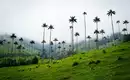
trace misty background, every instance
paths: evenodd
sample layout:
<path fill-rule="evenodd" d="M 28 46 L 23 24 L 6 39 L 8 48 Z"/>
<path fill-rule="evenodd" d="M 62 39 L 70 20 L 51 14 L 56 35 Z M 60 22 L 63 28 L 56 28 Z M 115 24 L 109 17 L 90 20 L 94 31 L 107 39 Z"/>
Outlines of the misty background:
<path fill-rule="evenodd" d="M 38 42 L 42 42 L 43 28 L 41 27 L 43 23 L 47 23 L 48 25 L 52 24 L 54 27 L 54 29 L 52 33 L 52 39 L 56 38 L 54 37 L 58 38 L 59 42 L 60 41 L 66 40 L 64 41 L 69 42 L 71 41 L 71 38 L 69 26 L 71 25 L 69 22 L 70 15 L 71 16 L 76 16 L 77 21 L 78 22 L 74 24 L 74 32 L 79 32 L 80 34 L 79 41 L 84 40 L 84 25 L 83 14 L 82 14 L 85 10 L 87 13 L 87 35 L 89 35 L 95 38 L 95 36 L 93 33 L 96 28 L 96 24 L 93 21 L 93 20 L 97 15 L 101 20 L 101 22 L 99 24 L 99 30 L 104 29 L 106 33 L 105 35 L 110 35 L 112 32 L 111 27 L 110 18 L 106 15 L 108 10 L 111 9 L 115 11 L 116 11 L 116 16 L 113 16 L 114 26 L 115 32 L 118 32 L 118 27 L 116 23 L 117 19 L 121 21 L 120 27 L 121 25 L 121 30 L 126 26 L 122 24 L 125 19 L 129 21 L 130 17 L 130 11 L 128 10 L 130 6 L 130 0 L 0 0 L 0 34 L 9 34 L 16 33 L 18 36 L 34 40 Z M 46 30 L 46 38 L 45 38 L 48 44 L 49 38 L 49 31 Z M 129 24 L 128 26 L 128 32 L 130 29 Z"/>

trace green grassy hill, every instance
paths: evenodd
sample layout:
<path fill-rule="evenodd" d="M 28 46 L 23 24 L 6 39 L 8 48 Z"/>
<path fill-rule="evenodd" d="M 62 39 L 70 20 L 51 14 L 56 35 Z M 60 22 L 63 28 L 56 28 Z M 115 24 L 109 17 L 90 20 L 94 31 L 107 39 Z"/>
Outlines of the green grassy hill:
<path fill-rule="evenodd" d="M 126 42 L 128 43 L 121 43 L 121 45 L 119 46 L 114 46 L 110 48 L 99 50 L 94 50 L 84 53 L 83 52 L 72 56 L 58 61 L 53 61 L 53 63 L 49 64 L 30 65 L 26 66 L 10 67 L 0 68 L 0 80 L 130 80 L 130 42 Z"/>

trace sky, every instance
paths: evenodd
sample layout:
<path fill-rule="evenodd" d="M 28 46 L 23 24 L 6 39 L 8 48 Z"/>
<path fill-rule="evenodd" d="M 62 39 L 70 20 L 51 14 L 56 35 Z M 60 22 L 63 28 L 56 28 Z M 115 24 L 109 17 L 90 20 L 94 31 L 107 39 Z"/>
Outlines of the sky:
<path fill-rule="evenodd" d="M 95 36 L 93 33 L 96 28 L 96 24 L 93 21 L 93 19 L 97 16 L 99 17 L 101 21 L 98 26 L 99 26 L 99 30 L 102 29 L 104 29 L 106 33 L 105 35 L 108 35 L 112 33 L 112 30 L 110 21 L 110 17 L 109 17 L 106 15 L 108 10 L 111 9 L 115 11 L 116 11 L 116 15 L 113 16 L 114 26 L 115 32 L 118 32 L 118 27 L 116 23 L 117 19 L 118 20 L 122 21 L 120 25 L 121 29 L 125 27 L 125 25 L 123 25 L 123 21 L 126 20 L 130 21 L 130 11 L 128 10 L 130 6 L 130 0 L 0 0 L 0 33 L 4 33 L 9 34 L 15 33 L 17 36 L 22 37 L 23 37 L 40 42 L 42 41 L 43 29 L 42 27 L 41 27 L 43 23 L 45 23 L 49 25 L 51 24 L 54 26 L 54 30 L 52 32 L 52 39 L 57 38 L 58 38 L 59 41 L 63 41 L 63 40 L 67 42 L 71 42 L 71 33 L 69 27 L 71 25 L 69 22 L 70 15 L 71 16 L 76 16 L 77 21 L 78 22 L 74 24 L 74 32 L 78 32 L 80 33 L 79 40 L 84 40 L 84 21 L 83 14 L 82 14 L 84 11 L 87 12 L 87 17 L 86 15 L 87 23 L 87 35 L 89 35 L 95 38 Z M 50 30 L 46 29 L 46 34 L 45 38 L 48 43 L 49 40 L 49 31 Z M 130 31 L 130 23 L 128 26 L 128 31 Z"/>

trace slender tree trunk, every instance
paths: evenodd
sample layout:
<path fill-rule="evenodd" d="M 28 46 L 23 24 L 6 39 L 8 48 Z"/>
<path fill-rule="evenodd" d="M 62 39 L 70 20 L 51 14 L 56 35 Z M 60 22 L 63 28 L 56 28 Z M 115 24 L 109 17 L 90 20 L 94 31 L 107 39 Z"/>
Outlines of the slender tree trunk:
<path fill-rule="evenodd" d="M 72 29 L 72 50 L 74 53 L 74 26 Z M 73 27 L 73 22 L 72 25 Z"/>
<path fill-rule="evenodd" d="M 44 43 L 43 41 L 43 45 L 42 56 L 43 60 L 44 59 L 45 51 L 44 47 Z M 43 30 L 43 40 L 45 40 L 45 27 Z"/>
<path fill-rule="evenodd" d="M 78 52 L 78 36 L 76 36 L 76 41 L 77 45 L 76 49 Z"/>
<path fill-rule="evenodd" d="M 84 21 L 85 33 L 85 51 L 86 49 L 86 16 L 84 14 Z"/>
<path fill-rule="evenodd" d="M 111 21 L 113 34 L 113 41 L 115 41 L 114 29 L 112 16 L 111 14 Z"/>
<path fill-rule="evenodd" d="M 89 51 L 91 49 L 90 46 L 90 38 L 89 41 Z"/>
<path fill-rule="evenodd" d="M 118 22 L 118 26 L 119 34 L 119 41 L 121 38 L 120 26 Z"/>
<path fill-rule="evenodd" d="M 12 44 L 11 53 L 13 53 L 13 49 L 14 39 L 12 39 Z"/>
<path fill-rule="evenodd" d="M 51 50 L 52 52 L 51 45 L 51 28 L 50 31 L 50 38 L 49 45 L 50 43 L 49 53 L 50 63 L 51 61 Z"/>
<path fill-rule="evenodd" d="M 128 35 L 128 31 L 127 24 L 125 24 L 126 26 L 127 31 L 127 35 Z"/>
<path fill-rule="evenodd" d="M 56 40 L 55 42 L 55 55 L 56 53 Z"/>
<path fill-rule="evenodd" d="M 97 40 L 96 45 L 97 49 L 99 49 L 98 40 L 98 34 L 97 32 L 96 37 Z M 96 27 L 98 31 L 98 23 L 96 23 Z"/>

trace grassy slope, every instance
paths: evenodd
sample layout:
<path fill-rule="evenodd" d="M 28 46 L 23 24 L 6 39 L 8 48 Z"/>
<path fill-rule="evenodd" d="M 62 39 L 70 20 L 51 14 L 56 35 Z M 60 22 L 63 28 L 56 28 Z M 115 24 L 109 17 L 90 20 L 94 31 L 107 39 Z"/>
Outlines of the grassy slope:
<path fill-rule="evenodd" d="M 129 70 L 130 64 L 130 53 L 129 55 L 130 49 L 130 42 L 126 43 L 124 43 L 117 47 L 114 47 L 106 49 L 106 52 L 108 53 L 102 53 L 102 50 L 94 50 L 89 52 L 85 54 L 77 54 L 71 57 L 69 57 L 60 61 L 56 61 L 60 63 L 54 64 L 50 64 L 51 66 L 49 69 L 47 66 L 48 64 L 40 65 L 40 67 L 36 68 L 37 65 L 33 65 L 14 67 L 4 68 L 0 68 L 0 80 L 129 80 L 130 78 L 130 68 Z M 101 60 L 101 63 L 97 64 L 98 65 L 94 64 L 89 65 L 88 63 L 93 60 Z M 80 64 L 72 68 L 72 65 L 74 61 L 80 62 L 78 63 Z M 123 59 L 119 60 L 117 60 L 120 55 Z M 32 68 L 30 71 L 29 68 Z M 23 70 L 24 71 L 19 71 L 19 70 Z"/>

